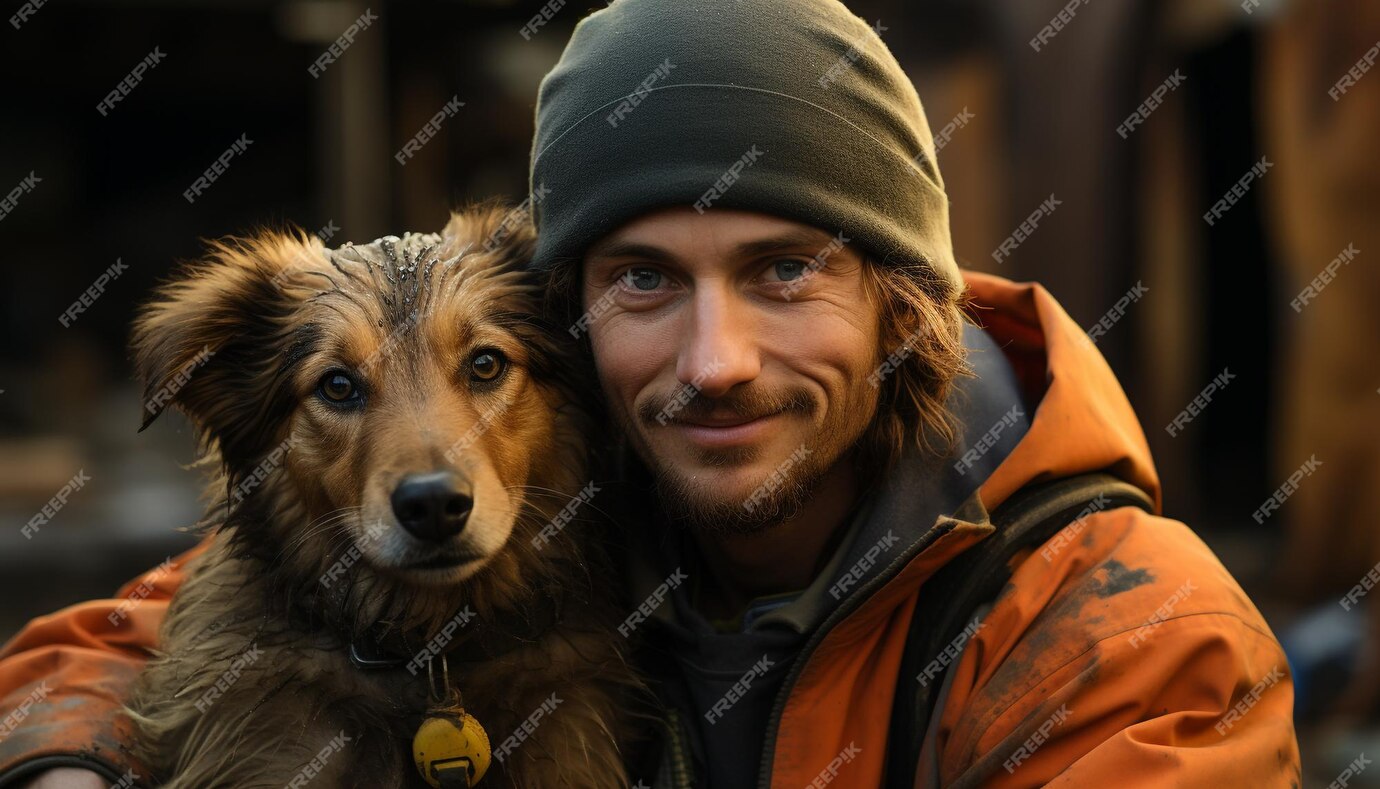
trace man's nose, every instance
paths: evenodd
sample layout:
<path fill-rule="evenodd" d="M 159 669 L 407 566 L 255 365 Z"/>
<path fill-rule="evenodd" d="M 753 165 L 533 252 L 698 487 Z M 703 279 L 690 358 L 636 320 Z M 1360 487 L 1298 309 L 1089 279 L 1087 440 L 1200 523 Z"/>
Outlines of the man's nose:
<path fill-rule="evenodd" d="M 732 386 L 755 379 L 761 370 L 756 329 L 749 305 L 741 303 L 742 299 L 726 287 L 698 288 L 692 298 L 688 325 L 677 363 L 677 378 L 683 384 L 694 386 L 707 397 L 722 397 Z"/>

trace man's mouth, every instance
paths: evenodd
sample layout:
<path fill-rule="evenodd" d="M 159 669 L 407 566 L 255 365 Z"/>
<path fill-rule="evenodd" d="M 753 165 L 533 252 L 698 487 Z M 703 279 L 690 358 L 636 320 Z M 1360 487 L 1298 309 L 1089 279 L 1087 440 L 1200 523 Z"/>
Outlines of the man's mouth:
<path fill-rule="evenodd" d="M 673 423 L 689 441 L 702 446 L 715 448 L 742 445 L 761 440 L 773 426 L 781 415 L 779 411 L 755 417 L 747 417 L 732 415 L 723 417 L 686 419 L 677 420 Z"/>

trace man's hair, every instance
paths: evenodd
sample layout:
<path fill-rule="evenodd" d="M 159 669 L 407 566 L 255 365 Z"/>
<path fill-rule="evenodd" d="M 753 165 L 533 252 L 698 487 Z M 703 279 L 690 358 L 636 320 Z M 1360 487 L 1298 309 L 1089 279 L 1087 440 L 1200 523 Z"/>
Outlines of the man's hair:
<path fill-rule="evenodd" d="M 879 477 L 892 469 L 911 443 L 921 451 L 943 457 L 953 453 L 961 426 L 946 404 L 958 376 L 972 375 L 962 337 L 967 295 L 957 290 L 949 279 L 921 261 L 910 264 L 893 260 L 883 264 L 864 254 L 862 272 L 865 294 L 876 308 L 880 324 L 879 339 L 867 374 L 880 390 L 877 410 L 858 444 L 858 461 L 865 475 Z M 587 321 L 582 321 L 581 261 L 567 259 L 545 274 L 545 311 L 559 329 L 576 334 L 582 352 L 576 364 L 584 368 L 584 377 L 598 391 Z M 607 419 L 606 405 L 600 391 L 595 392 L 597 419 Z"/>
<path fill-rule="evenodd" d="M 870 471 L 885 475 L 900 459 L 908 444 L 940 457 L 953 453 L 961 427 L 947 403 L 957 377 L 973 375 L 962 339 L 967 295 L 954 287 L 950 280 L 921 261 L 880 263 L 865 255 L 862 275 L 865 291 L 877 310 L 880 324 L 879 345 L 869 381 L 876 382 L 881 391 L 876 413 L 860 441 L 861 460 Z"/>

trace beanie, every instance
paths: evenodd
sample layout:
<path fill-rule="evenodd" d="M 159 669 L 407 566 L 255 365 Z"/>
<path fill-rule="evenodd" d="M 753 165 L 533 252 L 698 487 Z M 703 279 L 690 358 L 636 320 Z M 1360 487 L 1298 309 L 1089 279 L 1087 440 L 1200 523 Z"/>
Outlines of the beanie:
<path fill-rule="evenodd" d="M 702 213 L 721 207 L 765 212 L 839 234 L 883 264 L 924 264 L 963 289 L 949 234 L 947 202 L 931 135 L 917 92 L 878 34 L 887 28 L 869 25 L 837 0 L 615 0 L 579 21 L 559 61 L 540 83 L 530 167 L 531 211 L 539 235 L 532 268 L 541 271 L 581 257 L 591 243 L 648 210 L 684 204 Z"/>

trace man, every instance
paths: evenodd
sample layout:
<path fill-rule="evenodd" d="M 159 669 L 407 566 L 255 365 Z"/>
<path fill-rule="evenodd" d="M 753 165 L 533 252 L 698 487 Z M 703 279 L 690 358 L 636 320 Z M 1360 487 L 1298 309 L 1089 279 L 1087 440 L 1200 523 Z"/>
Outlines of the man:
<path fill-rule="evenodd" d="M 1185 525 L 1129 507 L 1092 508 L 1037 549 L 1019 556 L 1008 587 L 916 675 L 899 673 L 913 614 L 935 572 L 993 534 L 989 512 L 1029 484 L 1101 469 L 1141 489 L 1158 510 L 1161 492 L 1142 431 L 1119 385 L 1092 343 L 1042 287 L 958 270 L 948 236 L 947 205 L 928 127 L 915 91 L 874 31 L 835 0 L 618 1 L 584 19 L 540 92 L 530 178 L 540 239 L 535 268 L 549 272 L 554 306 L 588 347 L 620 445 L 618 476 L 603 501 L 624 511 L 632 608 L 619 633 L 636 641 L 659 693 L 666 731 L 633 765 L 634 778 L 653 786 L 877 786 L 883 782 L 893 701 L 919 683 L 944 683 L 917 765 L 918 786 L 1298 786 L 1299 767 L 1288 665 L 1265 621 L 1214 556 Z M 114 779 L 124 766 L 112 717 L 178 577 L 170 574 L 119 629 L 103 624 L 114 601 L 90 602 L 32 624 L 0 654 L 0 708 L 14 707 L 41 681 L 52 693 L 0 746 L 0 782 L 42 766 L 92 764 Z"/>

